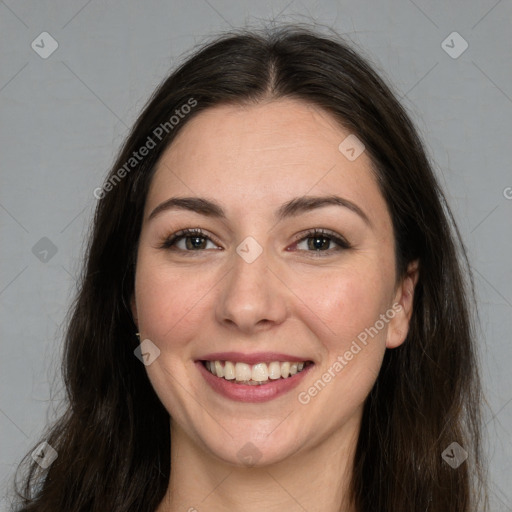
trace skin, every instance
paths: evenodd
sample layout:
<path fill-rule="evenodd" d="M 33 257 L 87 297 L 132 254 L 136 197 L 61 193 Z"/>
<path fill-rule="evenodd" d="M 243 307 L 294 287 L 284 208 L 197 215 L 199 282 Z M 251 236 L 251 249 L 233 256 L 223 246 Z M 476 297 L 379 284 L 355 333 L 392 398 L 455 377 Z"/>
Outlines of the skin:
<path fill-rule="evenodd" d="M 393 349 L 403 343 L 408 329 L 418 269 L 413 263 L 405 277 L 396 277 L 393 232 L 387 205 L 378 188 L 367 153 L 350 162 L 337 148 L 348 134 L 327 112 L 297 100 L 285 99 L 246 106 L 221 106 L 206 110 L 188 122 L 160 160 L 147 197 L 138 253 L 132 311 L 142 339 L 149 339 L 161 350 L 159 357 L 145 369 L 156 392 L 171 416 L 171 478 L 168 492 L 157 512 L 217 510 L 270 511 L 352 511 L 346 498 L 364 402 L 374 383 L 386 349 Z M 224 398 L 209 387 L 193 362 L 208 353 L 233 350 L 248 353 L 272 351 L 299 355 L 316 363 L 299 387 L 269 402 L 241 403 Z M 298 394 L 309 389 L 350 347 L 360 334 L 394 306 L 399 310 L 330 382 L 306 404 L 299 403 Z M 283 203 L 299 196 L 326 196 L 336 194 L 358 205 L 370 223 L 348 208 L 329 205 L 277 222 L 272 215 Z M 152 210 L 172 196 L 209 198 L 218 202 L 227 213 L 224 220 L 185 210 L 165 210 L 149 219 Z M 308 246 L 308 238 L 298 242 L 296 237 L 313 228 L 323 228 L 344 236 L 352 246 L 346 250 L 328 239 L 322 252 Z M 169 249 L 160 248 L 166 237 L 185 228 L 200 228 L 215 240 L 205 241 L 201 249 L 186 249 L 185 238 Z M 248 235 L 254 238 L 264 251 L 251 263 L 247 263 L 235 250 Z M 237 453 L 248 442 L 257 460 L 253 466 L 247 467 Z"/>

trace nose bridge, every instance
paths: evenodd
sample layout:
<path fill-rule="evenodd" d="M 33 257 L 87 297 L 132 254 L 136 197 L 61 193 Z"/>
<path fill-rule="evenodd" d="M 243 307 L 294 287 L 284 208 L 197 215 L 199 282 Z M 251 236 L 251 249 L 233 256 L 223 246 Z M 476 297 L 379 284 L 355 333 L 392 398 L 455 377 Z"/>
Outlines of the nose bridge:
<path fill-rule="evenodd" d="M 286 312 L 285 298 L 269 266 L 268 252 L 252 237 L 247 237 L 238 246 L 232 256 L 232 267 L 224 283 L 217 307 L 217 316 L 219 321 L 225 324 L 236 325 L 240 329 L 247 332 L 263 324 L 280 323 L 284 319 Z"/>

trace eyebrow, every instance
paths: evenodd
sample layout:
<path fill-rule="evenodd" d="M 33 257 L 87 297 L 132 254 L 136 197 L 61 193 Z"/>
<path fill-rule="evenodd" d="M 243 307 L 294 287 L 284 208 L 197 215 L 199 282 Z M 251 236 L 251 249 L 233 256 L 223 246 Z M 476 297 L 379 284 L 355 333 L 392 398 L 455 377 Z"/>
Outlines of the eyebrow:
<path fill-rule="evenodd" d="M 281 221 L 287 218 L 293 217 L 313 210 L 332 205 L 346 208 L 357 214 L 365 223 L 371 227 L 372 225 L 368 217 L 362 209 L 354 203 L 344 198 L 334 195 L 326 196 L 305 196 L 297 197 L 285 203 L 279 207 L 275 214 L 277 221 Z M 151 213 L 148 218 L 148 222 L 164 211 L 173 210 L 184 210 L 191 211 L 206 216 L 221 219 L 226 219 L 226 215 L 223 209 L 218 203 L 204 198 L 196 197 L 173 197 L 158 205 Z"/>

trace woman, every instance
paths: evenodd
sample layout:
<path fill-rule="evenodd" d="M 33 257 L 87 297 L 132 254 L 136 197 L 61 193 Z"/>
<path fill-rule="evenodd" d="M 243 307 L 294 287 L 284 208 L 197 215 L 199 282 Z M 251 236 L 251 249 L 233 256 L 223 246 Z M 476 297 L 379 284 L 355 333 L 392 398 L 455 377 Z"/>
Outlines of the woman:
<path fill-rule="evenodd" d="M 138 119 L 103 187 L 93 192 L 99 200 L 81 285 L 67 333 L 64 373 L 70 403 L 66 413 L 48 433 L 25 482 L 22 511 L 80 511 L 277 510 L 461 512 L 475 511 L 480 502 L 480 391 L 470 312 L 472 281 L 460 237 L 413 125 L 393 94 L 363 59 L 341 41 L 291 26 L 262 33 L 248 32 L 227 35 L 202 48 L 161 84 Z"/>

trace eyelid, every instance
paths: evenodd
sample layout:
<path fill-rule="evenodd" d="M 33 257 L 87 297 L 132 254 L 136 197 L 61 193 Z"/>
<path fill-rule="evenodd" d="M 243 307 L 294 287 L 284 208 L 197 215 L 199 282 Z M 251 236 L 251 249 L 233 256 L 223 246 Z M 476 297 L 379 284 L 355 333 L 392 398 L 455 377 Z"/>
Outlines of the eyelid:
<path fill-rule="evenodd" d="M 333 248 L 324 251 L 318 250 L 300 250 L 303 252 L 315 257 L 328 256 L 333 253 L 348 249 L 352 247 L 345 237 L 336 232 L 323 228 L 312 228 L 294 236 L 294 241 L 292 246 L 309 238 L 318 237 L 327 238 L 339 247 Z M 157 247 L 163 249 L 172 250 L 171 248 L 175 246 L 176 242 L 181 240 L 190 236 L 196 236 L 208 240 L 222 248 L 222 245 L 218 239 L 201 228 L 184 228 L 166 237 Z M 203 252 L 207 249 L 197 250 L 198 251 L 191 250 L 175 249 L 182 253 L 198 253 Z"/>
<path fill-rule="evenodd" d="M 218 239 L 201 228 L 184 228 L 168 236 L 165 236 L 162 242 L 158 246 L 158 248 L 163 249 L 169 249 L 174 246 L 177 241 L 188 236 L 195 236 L 205 238 L 220 246 L 222 245 Z M 180 251 L 183 252 L 187 252 L 191 253 L 196 252 L 203 252 L 201 251 Z"/>
<path fill-rule="evenodd" d="M 328 238 L 335 243 L 338 247 L 336 251 L 353 248 L 352 246 L 345 237 L 338 233 L 324 228 L 313 228 L 297 234 L 294 238 L 294 245 L 308 238 L 313 238 L 311 237 L 318 236 Z M 326 251 L 304 251 L 314 254 L 322 254 L 322 253 L 327 255 L 332 253 L 334 249 L 330 249 Z"/>

